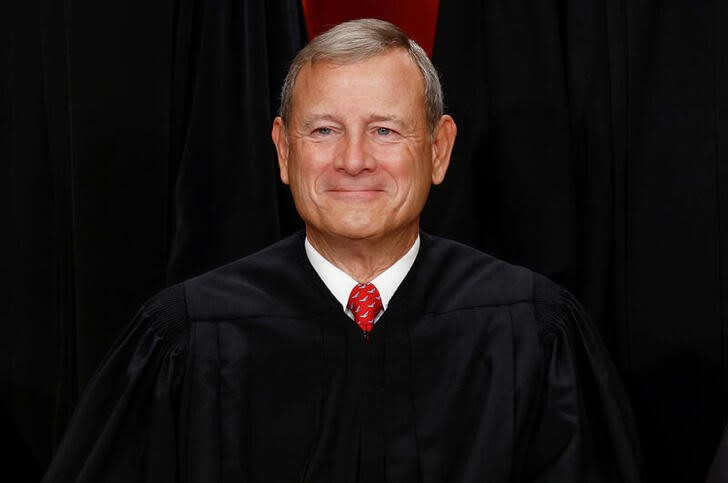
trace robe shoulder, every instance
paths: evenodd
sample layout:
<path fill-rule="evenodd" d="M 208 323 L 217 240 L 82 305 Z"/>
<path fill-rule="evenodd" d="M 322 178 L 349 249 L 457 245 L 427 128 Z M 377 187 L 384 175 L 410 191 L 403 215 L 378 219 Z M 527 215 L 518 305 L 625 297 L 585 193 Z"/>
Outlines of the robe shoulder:
<path fill-rule="evenodd" d="M 142 469 L 157 476 L 151 469 L 169 466 L 175 457 L 173 408 L 177 406 L 186 363 L 189 328 L 183 285 L 176 285 L 163 290 L 144 303 L 107 355 L 87 385 L 43 481 L 52 482 L 139 481 Z M 150 478 L 150 481 L 168 481 L 163 478 Z"/>
<path fill-rule="evenodd" d="M 187 307 L 184 284 L 176 284 L 160 291 L 145 302 L 140 308 L 134 318 L 135 321 L 145 321 L 149 330 L 154 331 L 157 337 L 161 337 L 173 343 L 180 343 L 187 330 L 188 320 Z"/>
<path fill-rule="evenodd" d="M 315 274 L 304 252 L 304 237 L 302 233 L 296 233 L 253 254 L 237 260 L 184 282 L 189 314 L 191 320 L 229 320 L 253 317 L 299 317 L 303 314 L 310 316 L 318 310 L 312 294 L 312 282 L 315 278 Z"/>
<path fill-rule="evenodd" d="M 426 290 L 427 312 L 435 314 L 483 308 L 513 312 L 511 319 L 513 329 L 521 334 L 531 333 L 542 340 L 542 352 L 547 353 L 555 343 L 566 343 L 596 366 L 599 373 L 614 374 L 611 359 L 591 319 L 581 304 L 569 291 L 542 275 L 527 268 L 511 264 L 473 248 L 451 240 L 425 235 L 427 262 L 420 267 L 418 277 L 427 280 L 429 285 Z M 486 320 L 472 316 L 473 323 Z M 623 392 L 621 387 L 616 387 L 617 392 Z"/>
<path fill-rule="evenodd" d="M 483 307 L 509 306 L 519 304 L 529 304 L 537 307 L 543 316 L 548 317 L 561 306 L 577 303 L 569 292 L 544 276 L 525 267 L 514 265 L 471 247 L 457 242 L 425 234 L 424 239 L 427 250 L 419 278 L 429 280 L 427 311 L 436 313 Z"/>

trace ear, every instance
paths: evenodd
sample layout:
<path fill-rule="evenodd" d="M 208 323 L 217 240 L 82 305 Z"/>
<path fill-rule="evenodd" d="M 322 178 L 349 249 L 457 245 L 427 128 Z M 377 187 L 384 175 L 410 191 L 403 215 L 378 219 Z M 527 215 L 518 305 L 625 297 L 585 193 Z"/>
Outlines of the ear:
<path fill-rule="evenodd" d="M 281 117 L 277 116 L 274 121 L 271 134 L 273 142 L 276 148 L 281 180 L 285 185 L 289 184 L 288 169 L 288 161 L 289 147 L 284 124 Z"/>
<path fill-rule="evenodd" d="M 435 185 L 442 183 L 449 165 L 451 155 L 457 132 L 457 127 L 452 117 L 448 115 L 443 115 L 438 122 L 433 134 L 432 147 L 432 183 Z"/>

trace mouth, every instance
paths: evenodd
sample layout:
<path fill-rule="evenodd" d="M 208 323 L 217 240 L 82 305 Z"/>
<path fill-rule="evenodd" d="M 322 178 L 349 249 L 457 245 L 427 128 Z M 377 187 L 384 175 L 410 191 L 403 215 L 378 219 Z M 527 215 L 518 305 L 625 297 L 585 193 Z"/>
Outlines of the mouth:
<path fill-rule="evenodd" d="M 327 194 L 336 198 L 355 200 L 367 200 L 375 198 L 383 194 L 385 192 L 381 189 L 367 188 L 340 188 L 334 189 L 327 190 Z"/>

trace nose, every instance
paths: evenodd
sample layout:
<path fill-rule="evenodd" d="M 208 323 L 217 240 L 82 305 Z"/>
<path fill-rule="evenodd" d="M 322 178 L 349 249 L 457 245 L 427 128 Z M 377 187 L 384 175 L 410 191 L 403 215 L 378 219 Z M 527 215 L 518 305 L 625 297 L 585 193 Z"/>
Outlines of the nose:
<path fill-rule="evenodd" d="M 369 151 L 365 136 L 356 134 L 346 134 L 342 140 L 342 148 L 335 161 L 335 168 L 353 176 L 367 170 L 373 170 L 376 165 L 376 161 Z"/>

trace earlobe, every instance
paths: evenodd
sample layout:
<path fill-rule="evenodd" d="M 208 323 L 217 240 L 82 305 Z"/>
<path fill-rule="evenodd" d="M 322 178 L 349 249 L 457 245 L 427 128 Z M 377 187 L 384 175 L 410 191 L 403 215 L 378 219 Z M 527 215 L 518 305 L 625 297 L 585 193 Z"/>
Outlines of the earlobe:
<path fill-rule="evenodd" d="M 457 127 L 452 117 L 448 115 L 443 115 L 440 119 L 434 133 L 432 144 L 432 161 L 433 165 L 432 174 L 432 183 L 436 185 L 440 184 L 444 180 L 446 172 L 448 168 L 453 147 L 457 132 Z"/>
<path fill-rule="evenodd" d="M 274 121 L 271 135 L 274 144 L 276 148 L 280 174 L 281 181 L 285 184 L 288 184 L 288 159 L 289 147 L 284 124 L 281 117 L 277 116 Z"/>

